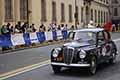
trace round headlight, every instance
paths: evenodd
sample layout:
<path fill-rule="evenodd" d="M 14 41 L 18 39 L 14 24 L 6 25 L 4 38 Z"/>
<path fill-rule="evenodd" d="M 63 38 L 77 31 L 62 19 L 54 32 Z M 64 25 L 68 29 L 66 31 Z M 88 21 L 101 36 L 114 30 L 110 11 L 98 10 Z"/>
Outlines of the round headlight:
<path fill-rule="evenodd" d="M 56 57 L 54 58 L 58 57 L 59 53 L 60 52 L 56 49 L 54 49 L 54 51 L 52 53 L 53 57 Z"/>
<path fill-rule="evenodd" d="M 82 59 L 86 57 L 86 52 L 83 50 L 81 50 L 79 54 L 79 57 Z"/>

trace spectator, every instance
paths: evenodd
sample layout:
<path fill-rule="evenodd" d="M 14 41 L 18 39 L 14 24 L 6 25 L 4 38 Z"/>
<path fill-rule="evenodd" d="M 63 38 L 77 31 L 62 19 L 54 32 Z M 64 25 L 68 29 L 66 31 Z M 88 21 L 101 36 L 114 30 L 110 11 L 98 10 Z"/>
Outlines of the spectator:
<path fill-rule="evenodd" d="M 85 28 L 85 22 L 81 22 L 81 27 L 79 28 Z"/>
<path fill-rule="evenodd" d="M 61 30 L 61 26 L 59 24 L 57 30 Z"/>
<path fill-rule="evenodd" d="M 72 25 L 70 29 L 73 30 L 74 30 L 74 25 Z"/>
<path fill-rule="evenodd" d="M 43 32 L 47 30 L 46 29 L 44 25 L 42 24 L 39 28 L 39 32 Z"/>
<path fill-rule="evenodd" d="M 33 24 L 28 28 L 28 32 L 36 32 L 36 30 L 34 24 Z"/>
<path fill-rule="evenodd" d="M 3 25 L 1 29 L 1 34 L 3 35 L 8 33 L 9 32 L 6 26 L 7 25 Z"/>
<path fill-rule="evenodd" d="M 88 28 L 95 28 L 94 24 L 95 23 L 91 20 L 88 25 Z"/>
<path fill-rule="evenodd" d="M 107 23 L 103 26 L 104 30 L 108 31 L 109 32 L 110 32 L 112 28 L 112 24 L 113 23 L 109 22 Z"/>
<path fill-rule="evenodd" d="M 57 29 L 57 25 L 53 23 L 51 24 L 49 24 L 48 31 L 56 31 Z"/>
<path fill-rule="evenodd" d="M 12 34 L 14 33 L 14 28 L 15 27 L 11 26 L 10 31 L 11 35 Z"/>
<path fill-rule="evenodd" d="M 114 23 L 113 25 L 112 23 L 112 31 L 115 31 L 115 27 L 116 28 Z"/>
<path fill-rule="evenodd" d="M 21 29 L 23 34 L 24 33 L 28 31 L 27 30 L 29 27 L 28 23 L 26 22 L 22 25 Z"/>
<path fill-rule="evenodd" d="M 100 23 L 99 25 L 98 23 L 97 28 L 101 28 Z"/>
<path fill-rule="evenodd" d="M 6 28 L 8 32 L 6 33 L 10 34 L 10 28 L 11 24 L 9 22 L 6 26 Z"/>
<path fill-rule="evenodd" d="M 32 24 L 31 29 L 32 27 L 32 32 L 36 32 L 35 24 Z"/>
<path fill-rule="evenodd" d="M 75 28 L 78 29 L 80 28 L 80 24 L 78 22 Z"/>
<path fill-rule="evenodd" d="M 53 27 L 52 26 L 52 31 L 56 31 L 57 29 L 57 24 L 56 23 L 52 25 Z"/>
<path fill-rule="evenodd" d="M 15 33 L 21 33 L 22 32 L 21 27 L 21 22 L 18 22 L 15 27 Z"/>
<path fill-rule="evenodd" d="M 8 34 L 9 32 L 6 25 L 3 25 L 1 29 L 1 34 L 4 35 Z M 11 48 L 9 47 L 3 46 L 2 48 L 2 52 L 3 51 Z"/>
<path fill-rule="evenodd" d="M 66 24 L 64 28 L 64 30 L 68 30 L 68 25 Z"/>
<path fill-rule="evenodd" d="M 64 24 L 61 24 L 61 30 L 64 30 L 65 29 Z"/>
<path fill-rule="evenodd" d="M 48 29 L 48 31 L 52 31 L 52 24 L 49 24 Z"/>

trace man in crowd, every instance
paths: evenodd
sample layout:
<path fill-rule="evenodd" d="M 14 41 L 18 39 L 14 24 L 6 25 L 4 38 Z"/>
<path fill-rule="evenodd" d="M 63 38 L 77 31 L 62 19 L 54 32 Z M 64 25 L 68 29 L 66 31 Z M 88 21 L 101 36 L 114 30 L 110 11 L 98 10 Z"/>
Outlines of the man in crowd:
<path fill-rule="evenodd" d="M 20 21 L 16 24 L 15 29 L 15 33 L 21 33 L 22 32 L 21 29 L 21 22 Z"/>
<path fill-rule="evenodd" d="M 43 23 L 41 26 L 40 24 L 39 31 L 40 32 L 45 32 L 46 30 L 45 26 L 44 25 Z"/>

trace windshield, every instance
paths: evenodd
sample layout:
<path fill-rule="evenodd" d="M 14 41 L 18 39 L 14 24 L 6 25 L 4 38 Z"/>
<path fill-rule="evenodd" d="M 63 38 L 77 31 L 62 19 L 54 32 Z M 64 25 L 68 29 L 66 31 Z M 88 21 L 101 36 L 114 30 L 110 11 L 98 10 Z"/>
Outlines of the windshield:
<path fill-rule="evenodd" d="M 89 41 L 90 40 L 95 41 L 96 37 L 96 34 L 93 32 L 88 32 L 83 31 L 79 32 L 76 32 L 74 36 L 74 40 L 85 41 Z"/>

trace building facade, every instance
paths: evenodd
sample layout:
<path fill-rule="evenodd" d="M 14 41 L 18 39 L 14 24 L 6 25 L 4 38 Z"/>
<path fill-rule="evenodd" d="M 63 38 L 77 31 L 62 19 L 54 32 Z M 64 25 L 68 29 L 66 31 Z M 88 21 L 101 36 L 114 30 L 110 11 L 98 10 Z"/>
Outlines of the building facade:
<path fill-rule="evenodd" d="M 38 28 L 40 24 L 45 24 L 43 25 L 47 26 L 51 23 L 54 22 L 58 24 L 68 24 L 68 26 L 74 25 L 74 24 L 79 22 L 81 24 L 85 23 L 86 24 L 91 20 L 93 20 L 96 24 L 101 24 L 101 25 L 107 22 L 109 22 L 109 8 L 108 10 L 109 2 L 111 0 L 0 0 L 0 24 L 2 25 L 8 23 L 8 22 L 14 25 L 19 21 L 24 22 L 28 21 L 30 25 L 31 24 L 34 23 Z"/>
<path fill-rule="evenodd" d="M 115 24 L 116 24 L 120 23 L 120 0 L 112 0 L 111 11 L 112 15 L 111 13 L 112 18 L 112 22 Z"/>

